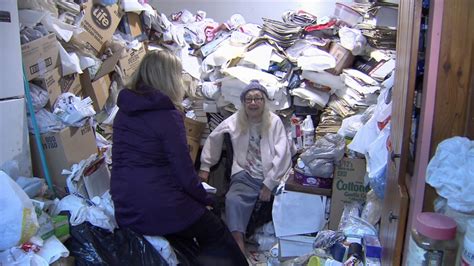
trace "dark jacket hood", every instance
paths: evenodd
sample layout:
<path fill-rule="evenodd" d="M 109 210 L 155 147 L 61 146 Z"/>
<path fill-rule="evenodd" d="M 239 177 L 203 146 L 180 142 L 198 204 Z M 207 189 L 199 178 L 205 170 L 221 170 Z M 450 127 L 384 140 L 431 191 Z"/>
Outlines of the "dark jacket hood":
<path fill-rule="evenodd" d="M 158 110 L 170 110 L 175 109 L 175 107 L 168 96 L 159 91 L 146 86 L 140 86 L 139 92 L 136 92 L 129 89 L 124 89 L 120 91 L 117 101 L 117 105 L 120 110 L 130 115 L 134 113 L 145 111 Z"/>

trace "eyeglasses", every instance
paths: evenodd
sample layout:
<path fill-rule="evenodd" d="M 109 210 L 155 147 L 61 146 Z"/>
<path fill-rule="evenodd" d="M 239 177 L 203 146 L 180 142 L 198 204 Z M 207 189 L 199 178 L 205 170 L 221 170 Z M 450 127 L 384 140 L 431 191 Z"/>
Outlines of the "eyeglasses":
<path fill-rule="evenodd" d="M 249 104 L 252 103 L 253 100 L 255 103 L 262 103 L 264 99 L 263 97 L 259 97 L 257 98 L 246 98 L 244 99 L 245 103 Z"/>

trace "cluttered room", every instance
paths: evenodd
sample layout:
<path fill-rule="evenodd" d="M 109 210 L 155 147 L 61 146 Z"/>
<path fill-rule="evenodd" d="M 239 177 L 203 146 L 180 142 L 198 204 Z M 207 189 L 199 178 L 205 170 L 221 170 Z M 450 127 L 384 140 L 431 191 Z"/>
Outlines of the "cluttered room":
<path fill-rule="evenodd" d="M 304 0 L 282 1 L 90 0 L 0 0 L 1 71 L 0 110 L 0 265 L 152 265 L 281 266 L 474 265 L 474 127 L 474 0 Z"/>

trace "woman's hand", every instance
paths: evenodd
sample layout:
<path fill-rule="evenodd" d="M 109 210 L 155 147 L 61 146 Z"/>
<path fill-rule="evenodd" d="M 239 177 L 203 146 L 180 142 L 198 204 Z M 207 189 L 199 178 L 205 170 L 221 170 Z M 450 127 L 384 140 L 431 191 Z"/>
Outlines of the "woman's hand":
<path fill-rule="evenodd" d="M 201 182 L 206 182 L 207 184 L 209 176 L 209 172 L 208 171 L 200 170 L 198 174 L 199 178 L 200 178 Z"/>
<path fill-rule="evenodd" d="M 261 191 L 260 189 L 259 199 L 262 201 L 266 202 L 270 201 L 271 196 L 271 192 L 269 188 L 268 188 L 264 185 L 263 184 Z"/>

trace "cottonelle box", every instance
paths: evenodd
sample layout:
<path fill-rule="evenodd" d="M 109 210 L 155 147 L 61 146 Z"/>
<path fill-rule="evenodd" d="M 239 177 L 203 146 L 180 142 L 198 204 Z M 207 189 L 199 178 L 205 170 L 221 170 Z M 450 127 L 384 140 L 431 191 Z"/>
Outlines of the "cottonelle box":
<path fill-rule="evenodd" d="M 59 50 L 58 45 L 55 34 L 50 34 L 41 38 L 25 44 L 21 46 L 23 63 L 28 81 L 29 81 L 37 77 L 41 74 L 43 74 L 57 67 L 59 60 Z"/>
<path fill-rule="evenodd" d="M 359 159 L 343 158 L 340 163 L 335 169 L 334 176 L 331 200 L 330 216 L 329 221 L 329 229 L 333 230 L 337 230 L 344 207 L 344 205 L 354 201 L 365 202 L 366 194 L 369 189 L 364 184 L 364 178 L 366 171 L 366 164 L 365 159 Z"/>
<path fill-rule="evenodd" d="M 114 33 L 120 21 L 121 17 L 119 10 L 119 6 L 116 4 L 108 6 L 94 5 L 92 0 L 90 0 L 85 4 L 84 17 L 81 26 L 85 31 L 79 35 L 79 39 L 83 40 L 84 42 L 98 54 L 102 51 L 103 46 L 105 42 L 111 40 Z"/>
<path fill-rule="evenodd" d="M 82 160 L 97 152 L 97 148 L 95 140 L 95 136 L 93 130 L 90 126 L 85 126 L 80 128 L 72 127 L 65 128 L 59 132 L 51 132 L 42 134 L 40 138 L 44 151 L 50 175 L 58 193 L 61 195 L 65 195 L 66 180 L 67 176 L 61 175 L 62 169 L 70 169 L 74 163 L 78 163 Z M 34 138 L 34 136 L 30 135 L 30 143 L 31 147 L 34 176 L 45 177 L 43 171 L 38 150 Z"/>

